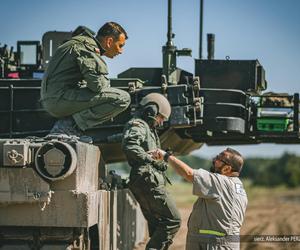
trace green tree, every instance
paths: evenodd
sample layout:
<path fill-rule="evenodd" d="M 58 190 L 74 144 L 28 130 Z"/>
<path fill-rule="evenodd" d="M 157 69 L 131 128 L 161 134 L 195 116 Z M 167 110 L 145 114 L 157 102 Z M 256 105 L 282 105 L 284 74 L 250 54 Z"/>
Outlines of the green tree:
<path fill-rule="evenodd" d="M 295 187 L 300 185 L 300 157 L 298 157 L 294 155 L 289 155 L 289 157 L 284 168 L 284 175 L 286 178 L 286 185 L 290 187 Z"/>

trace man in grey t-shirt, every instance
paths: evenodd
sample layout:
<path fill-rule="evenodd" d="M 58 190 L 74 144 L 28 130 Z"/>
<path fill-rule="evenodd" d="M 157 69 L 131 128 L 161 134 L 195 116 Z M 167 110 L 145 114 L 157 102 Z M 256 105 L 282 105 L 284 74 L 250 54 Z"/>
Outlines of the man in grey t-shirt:
<path fill-rule="evenodd" d="M 213 165 L 210 172 L 203 169 L 194 170 L 180 160 L 169 153 L 159 149 L 155 151 L 151 152 L 154 158 L 167 161 L 176 171 L 180 175 L 188 181 L 193 183 L 193 194 L 199 197 L 195 203 L 188 222 L 188 230 L 186 246 L 186 250 L 197 250 L 208 249 L 212 250 L 221 249 L 239 249 L 239 233 L 243 221 L 248 200 L 242 183 L 238 177 L 241 171 L 243 164 L 243 159 L 239 152 L 231 148 L 227 148 L 213 159 Z"/>

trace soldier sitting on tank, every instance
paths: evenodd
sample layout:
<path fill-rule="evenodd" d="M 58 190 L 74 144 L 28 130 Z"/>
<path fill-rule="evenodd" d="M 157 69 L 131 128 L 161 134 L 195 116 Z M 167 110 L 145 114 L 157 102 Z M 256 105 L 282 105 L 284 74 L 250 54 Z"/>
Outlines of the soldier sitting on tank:
<path fill-rule="evenodd" d="M 167 164 L 153 159 L 147 152 L 155 149 L 160 148 L 160 143 L 159 138 L 156 132 L 156 127 L 162 125 L 163 121 L 169 118 L 171 112 L 171 108 L 169 102 L 163 95 L 156 93 L 151 93 L 144 97 L 140 103 L 140 107 L 133 118 L 125 125 L 124 132 L 124 136 L 122 144 L 123 150 L 131 167 L 129 186 L 130 189 L 139 203 L 143 213 L 148 223 L 148 227 L 150 239 L 145 249 L 168 249 L 171 244 L 173 238 L 179 229 L 181 221 L 179 213 L 171 196 L 166 190 L 166 181 L 168 180 L 165 174 L 167 168 Z"/>
<path fill-rule="evenodd" d="M 42 82 L 41 95 L 41 99 L 44 107 L 51 115 L 59 119 L 55 124 L 50 133 L 61 133 L 71 135 L 81 136 L 83 131 L 94 127 L 114 117 L 126 109 L 130 103 L 130 96 L 127 92 L 114 88 L 110 87 L 110 82 L 107 76 L 108 72 L 107 66 L 102 56 L 112 58 L 122 53 L 125 42 L 128 37 L 126 31 L 118 24 L 114 22 L 108 22 L 101 27 L 94 38 L 94 32 L 84 26 L 80 26 L 72 33 L 72 38 L 60 46 L 49 63 Z"/>

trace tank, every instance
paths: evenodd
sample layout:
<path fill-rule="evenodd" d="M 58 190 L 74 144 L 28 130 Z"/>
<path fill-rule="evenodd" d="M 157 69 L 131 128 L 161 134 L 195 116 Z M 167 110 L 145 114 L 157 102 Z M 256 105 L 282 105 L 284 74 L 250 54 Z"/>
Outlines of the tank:
<path fill-rule="evenodd" d="M 119 74 L 117 78 L 111 80 L 111 86 L 127 91 L 131 97 L 131 104 L 127 110 L 110 121 L 86 132 L 94 139 L 93 145 L 78 141 L 76 137 L 60 135 L 55 137 L 47 135 L 56 121 L 43 108 L 39 102 L 41 79 L 51 57 L 59 45 L 71 38 L 71 32 L 47 31 L 40 41 L 17 41 L 17 51 L 8 50 L 7 46 L 0 48 L 1 63 L 0 98 L 0 249 L 101 249 L 106 250 L 131 249 L 144 239 L 146 234 L 146 225 L 138 204 L 126 186 L 126 182 L 113 172 L 109 172 L 106 164 L 126 160 L 121 148 L 124 125 L 132 116 L 138 107 L 140 100 L 149 93 L 160 93 L 167 97 L 171 105 L 172 111 L 169 119 L 158 132 L 164 149 L 171 149 L 176 155 L 184 155 L 200 148 L 205 143 L 211 145 L 274 143 L 300 143 L 299 134 L 299 94 L 273 93 L 262 94 L 267 88 L 264 68 L 257 59 L 243 60 L 215 60 L 214 51 L 215 37 L 209 33 L 209 59 L 200 58 L 195 60 L 195 72 L 191 73 L 177 67 L 176 62 L 178 56 L 190 56 L 191 49 L 178 49 L 173 43 L 171 1 L 169 0 L 168 17 L 168 39 L 163 48 L 163 67 L 149 68 L 133 67 Z"/>
<path fill-rule="evenodd" d="M 30 139 L 0 139 L 1 154 L 0 159 L 0 249 L 132 249 L 145 239 L 146 233 L 146 224 L 138 204 L 120 177 L 113 174 L 106 173 L 105 164 L 102 159 L 101 153 L 98 147 L 94 145 L 80 142 L 74 138 L 65 136 Z"/>

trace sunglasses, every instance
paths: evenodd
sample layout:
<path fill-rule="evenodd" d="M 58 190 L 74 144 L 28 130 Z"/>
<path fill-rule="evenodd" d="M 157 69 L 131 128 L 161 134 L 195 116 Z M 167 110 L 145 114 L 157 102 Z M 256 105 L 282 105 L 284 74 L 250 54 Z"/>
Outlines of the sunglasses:
<path fill-rule="evenodd" d="M 231 167 L 231 163 L 226 160 L 225 160 L 223 156 L 219 154 L 219 155 L 216 156 L 215 159 L 220 161 L 224 163 L 226 165 L 230 165 Z"/>

